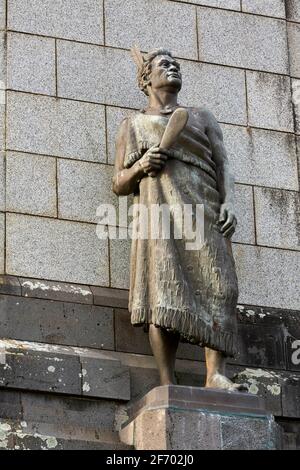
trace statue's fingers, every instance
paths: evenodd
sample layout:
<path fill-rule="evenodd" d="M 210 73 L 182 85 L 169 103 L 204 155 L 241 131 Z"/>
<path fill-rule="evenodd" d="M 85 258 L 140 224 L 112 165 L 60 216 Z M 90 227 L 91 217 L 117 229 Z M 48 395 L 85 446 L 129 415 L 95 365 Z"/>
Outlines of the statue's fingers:
<path fill-rule="evenodd" d="M 223 231 L 223 236 L 227 238 L 229 238 L 233 235 L 235 231 L 235 228 L 232 224 L 224 233 Z"/>
<path fill-rule="evenodd" d="M 227 218 L 227 219 L 224 224 L 223 224 L 221 228 L 221 232 L 224 233 L 231 225 L 232 227 L 233 221 L 233 215 L 230 214 Z"/>
<path fill-rule="evenodd" d="M 225 207 L 221 207 L 221 210 L 219 218 L 219 223 L 222 223 L 226 221 L 227 217 L 227 209 Z"/>

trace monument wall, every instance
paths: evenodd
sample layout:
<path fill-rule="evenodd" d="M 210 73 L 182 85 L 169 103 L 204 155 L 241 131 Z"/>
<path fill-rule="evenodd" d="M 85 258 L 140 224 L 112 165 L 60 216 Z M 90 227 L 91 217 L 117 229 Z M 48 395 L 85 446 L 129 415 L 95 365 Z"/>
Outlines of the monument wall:
<path fill-rule="evenodd" d="M 25 282 L 28 278 L 40 282 L 51 281 L 126 290 L 129 286 L 129 240 L 98 240 L 96 233 L 98 220 L 96 210 L 100 203 L 119 203 L 111 189 L 116 131 L 123 117 L 143 107 L 146 102 L 136 85 L 136 71 L 129 50 L 136 43 L 143 52 L 161 46 L 171 49 L 180 60 L 185 85 L 180 95 L 180 105 L 205 105 L 213 111 L 221 125 L 236 183 L 236 205 L 239 224 L 233 243 L 240 287 L 239 308 L 242 337 L 247 343 L 248 359 L 240 362 L 249 367 L 270 367 L 277 370 L 300 372 L 300 366 L 291 362 L 292 340 L 300 340 L 299 273 L 299 163 L 300 141 L 300 0 L 39 0 L 0 0 L 0 182 L 0 272 Z M 150 354 L 142 341 L 123 334 L 129 323 L 127 311 L 120 310 L 108 327 L 115 341 L 111 349 L 131 353 Z M 299 404 L 294 404 L 283 416 L 287 418 L 300 418 Z M 290 317 L 296 326 L 292 333 L 282 326 Z M 254 391 L 258 375 L 248 376 Z M 296 373 L 297 385 L 292 397 L 300 397 L 298 377 Z M 267 389 L 271 400 L 279 400 L 279 396 Z M 196 358 L 194 350 L 186 359 Z"/>

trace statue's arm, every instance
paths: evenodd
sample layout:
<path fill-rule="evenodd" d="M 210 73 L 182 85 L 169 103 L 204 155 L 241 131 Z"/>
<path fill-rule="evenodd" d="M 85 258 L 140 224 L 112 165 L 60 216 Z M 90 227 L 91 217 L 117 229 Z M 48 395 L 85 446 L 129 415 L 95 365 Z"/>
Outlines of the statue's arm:
<path fill-rule="evenodd" d="M 234 203 L 234 178 L 231 172 L 226 150 L 224 144 L 222 131 L 215 117 L 209 111 L 205 111 L 206 132 L 210 142 L 212 150 L 212 157 L 216 165 L 217 178 L 218 188 L 220 193 L 221 199 L 220 217 L 219 220 L 221 232 L 227 237 L 230 238 L 233 234 L 235 230 L 237 222 L 235 214 Z"/>
<path fill-rule="evenodd" d="M 116 144 L 115 168 L 114 172 L 113 181 L 113 190 L 116 195 L 122 196 L 128 195 L 135 192 L 135 190 L 139 182 L 144 175 L 143 168 L 136 162 L 131 168 L 127 169 L 124 168 L 124 161 L 126 149 L 127 130 L 128 122 L 127 120 L 124 120 L 121 125 L 118 134 Z"/>

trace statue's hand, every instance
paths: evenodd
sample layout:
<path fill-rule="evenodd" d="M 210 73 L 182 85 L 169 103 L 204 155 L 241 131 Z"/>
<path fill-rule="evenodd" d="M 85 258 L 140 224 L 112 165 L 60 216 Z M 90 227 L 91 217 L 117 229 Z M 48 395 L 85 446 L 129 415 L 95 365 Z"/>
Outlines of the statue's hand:
<path fill-rule="evenodd" d="M 229 203 L 223 203 L 221 206 L 220 210 L 220 214 L 218 223 L 221 233 L 227 238 L 231 238 L 235 231 L 237 223 L 237 220 L 235 215 L 234 210 L 233 204 Z"/>
<path fill-rule="evenodd" d="M 167 160 L 170 155 L 170 153 L 168 150 L 157 147 L 151 147 L 143 156 L 137 163 L 142 169 L 144 173 L 152 177 L 156 176 L 164 167 Z"/>

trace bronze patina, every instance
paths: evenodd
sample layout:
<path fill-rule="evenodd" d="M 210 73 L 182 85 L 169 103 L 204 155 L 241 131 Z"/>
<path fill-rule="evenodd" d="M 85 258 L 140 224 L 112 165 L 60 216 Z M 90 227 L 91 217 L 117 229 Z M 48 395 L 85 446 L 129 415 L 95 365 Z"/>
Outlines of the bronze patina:
<path fill-rule="evenodd" d="M 182 86 L 182 77 L 179 63 L 168 50 L 158 49 L 144 56 L 134 47 L 133 53 L 138 69 L 138 85 L 148 98 L 148 106 L 133 116 L 126 118 L 121 124 L 116 145 L 116 158 L 113 189 L 117 196 L 135 194 L 135 201 L 148 207 L 154 204 L 186 204 L 193 205 L 202 204 L 204 208 L 204 244 L 197 250 L 187 250 L 184 235 L 180 240 L 172 236 L 168 239 L 132 239 L 130 293 L 129 310 L 131 314 L 131 321 L 134 326 L 145 326 L 149 331 L 150 342 L 160 375 L 161 385 L 175 384 L 175 359 L 179 341 L 187 342 L 205 347 L 207 371 L 206 387 L 232 390 L 243 389 L 241 385 L 235 384 L 225 376 L 225 365 L 226 357 L 235 355 L 237 346 L 237 328 L 236 307 L 238 295 L 238 286 L 230 239 L 234 232 L 237 223 L 234 208 L 234 181 L 230 171 L 221 129 L 214 115 L 204 107 L 181 107 L 178 103 L 178 95 Z"/>

